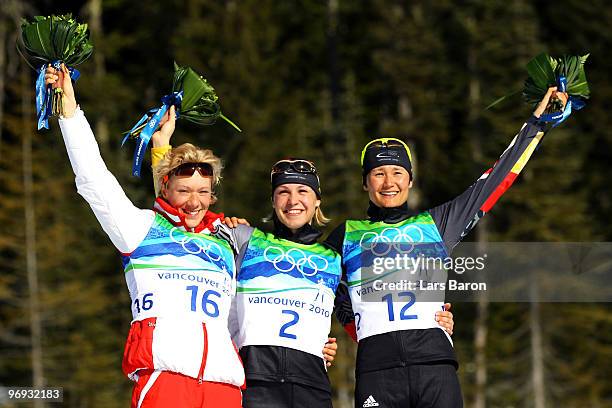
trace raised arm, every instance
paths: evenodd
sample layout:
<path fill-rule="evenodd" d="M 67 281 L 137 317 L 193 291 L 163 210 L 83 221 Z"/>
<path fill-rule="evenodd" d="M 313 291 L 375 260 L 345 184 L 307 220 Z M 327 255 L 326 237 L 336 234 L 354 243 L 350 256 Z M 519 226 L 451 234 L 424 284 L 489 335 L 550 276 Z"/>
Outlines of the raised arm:
<path fill-rule="evenodd" d="M 154 169 L 168 151 L 171 150 L 170 140 L 175 129 L 176 115 L 176 111 L 174 105 L 172 105 L 160 122 L 160 128 L 152 136 L 151 160 L 152 158 L 151 167 Z M 158 196 L 160 191 L 159 181 L 153 173 L 153 180 L 155 195 Z"/>
<path fill-rule="evenodd" d="M 556 87 L 551 87 L 530 119 L 526 122 L 507 148 L 493 166 L 483 173 L 477 181 L 456 198 L 430 210 L 431 215 L 434 219 L 449 252 L 467 235 L 476 224 L 495 204 L 514 182 L 534 152 L 544 136 L 545 126 L 539 120 L 551 98 L 558 98 L 563 101 L 564 107 L 567 100 L 567 94 L 556 92 Z"/>
<path fill-rule="evenodd" d="M 78 108 L 71 81 L 66 68 L 62 64 L 62 71 L 57 71 L 52 68 L 48 68 L 46 78 L 47 84 L 60 83 L 64 91 L 64 113 L 59 122 L 69 158 L 74 173 L 78 192 L 89 204 L 102 227 L 118 250 L 123 253 L 128 253 L 134 250 L 144 238 L 152 224 L 155 215 L 152 211 L 137 209 L 127 197 L 116 179 L 108 170 L 102 158 L 91 128 L 82 111 Z"/>

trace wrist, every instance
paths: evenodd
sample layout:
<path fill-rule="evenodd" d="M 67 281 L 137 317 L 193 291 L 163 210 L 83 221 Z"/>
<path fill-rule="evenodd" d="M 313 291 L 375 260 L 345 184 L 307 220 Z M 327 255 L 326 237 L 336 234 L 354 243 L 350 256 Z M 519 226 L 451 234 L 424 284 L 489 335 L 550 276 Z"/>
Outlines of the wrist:
<path fill-rule="evenodd" d="M 78 106 L 75 100 L 70 100 L 66 97 L 63 102 L 63 106 L 62 117 L 66 118 L 70 118 L 74 116 Z"/>
<path fill-rule="evenodd" d="M 170 145 L 170 141 L 168 137 L 168 139 L 162 138 L 157 137 L 154 135 L 151 140 L 152 142 L 152 148 L 160 148 L 165 147 Z"/>
<path fill-rule="evenodd" d="M 154 151 L 163 151 L 164 153 L 171 149 L 173 147 L 169 144 L 167 144 L 163 145 L 154 146 L 151 148 L 156 150 Z"/>
<path fill-rule="evenodd" d="M 62 118 L 66 119 L 74 117 L 78 107 L 76 104 L 72 106 L 66 106 L 65 104 L 63 111 L 61 115 Z"/>

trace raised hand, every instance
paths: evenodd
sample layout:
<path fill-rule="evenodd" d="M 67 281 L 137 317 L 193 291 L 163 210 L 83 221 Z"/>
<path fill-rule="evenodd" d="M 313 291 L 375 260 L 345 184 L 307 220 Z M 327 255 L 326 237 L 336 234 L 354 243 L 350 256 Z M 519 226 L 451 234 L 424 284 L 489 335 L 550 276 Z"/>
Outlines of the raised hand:
<path fill-rule="evenodd" d="M 60 88 L 63 90 L 62 97 L 63 109 L 62 116 L 69 118 L 73 116 L 76 110 L 77 105 L 74 90 L 70 76 L 70 73 L 63 62 L 59 70 L 58 70 L 49 65 L 47 68 L 45 75 L 45 84 L 50 85 L 54 88 Z"/>
<path fill-rule="evenodd" d="M 160 126 L 158 130 L 152 135 L 152 147 L 159 147 L 166 146 L 170 145 L 170 140 L 172 136 L 175 129 L 176 119 L 176 110 L 174 105 L 172 105 L 160 121 Z"/>
<path fill-rule="evenodd" d="M 534 112 L 533 111 L 533 115 L 538 118 L 544 113 L 549 104 L 552 99 L 557 99 L 561 100 L 562 104 L 562 111 L 565 107 L 569 97 L 567 93 L 561 92 L 557 92 L 557 87 L 549 87 L 546 93 Z"/>

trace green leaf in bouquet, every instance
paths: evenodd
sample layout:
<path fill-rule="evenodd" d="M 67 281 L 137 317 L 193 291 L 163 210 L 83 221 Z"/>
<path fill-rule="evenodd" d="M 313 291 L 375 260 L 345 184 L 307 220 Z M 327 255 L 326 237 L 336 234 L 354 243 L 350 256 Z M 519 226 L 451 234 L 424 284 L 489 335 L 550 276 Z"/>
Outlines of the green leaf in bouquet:
<path fill-rule="evenodd" d="M 23 49 L 20 49 L 18 42 L 18 49 L 28 62 L 34 61 L 39 65 L 46 63 L 48 60 L 47 56 L 53 52 L 53 47 L 51 41 L 51 19 L 41 19 L 43 20 L 38 20 L 34 23 L 28 23 L 25 19 L 22 23 L 22 33 Z"/>
<path fill-rule="evenodd" d="M 556 79 L 553 67 L 557 67 L 557 62 L 545 53 L 542 53 L 528 62 L 527 69 L 529 76 L 526 80 L 523 87 L 522 92 L 523 99 L 529 103 L 536 103 L 540 101 L 550 85 L 556 83 Z M 521 92 L 517 91 L 498 99 L 485 108 L 489 109 Z"/>
<path fill-rule="evenodd" d="M 526 68 L 529 75 L 538 89 L 541 89 L 545 92 L 548 87 L 553 85 L 556 83 L 556 79 L 554 71 L 551 65 L 551 58 L 547 54 L 543 53 L 529 61 Z"/>
<path fill-rule="evenodd" d="M 175 63 L 175 73 L 173 83 L 173 92 L 183 91 L 183 96 L 181 104 L 181 116 L 194 123 L 201 125 L 206 125 L 213 124 L 219 117 L 224 120 L 237 130 L 242 131 L 235 123 L 222 114 L 214 88 L 208 82 L 208 81 L 189 67 L 180 67 Z"/>
<path fill-rule="evenodd" d="M 23 20 L 22 25 L 22 31 L 21 42 L 17 42 L 17 47 L 28 63 L 33 67 L 59 60 L 70 66 L 78 65 L 90 57 L 93 51 L 93 46 L 89 38 L 89 33 L 87 29 L 87 24 L 80 24 L 68 14 L 57 16 L 53 15 L 47 17 L 37 16 L 30 22 Z"/>
<path fill-rule="evenodd" d="M 556 86 L 560 77 L 566 77 L 566 92 L 572 97 L 577 97 L 588 99 L 590 95 L 590 91 L 586 77 L 584 66 L 589 54 L 581 56 L 564 56 L 560 58 L 553 58 L 543 53 L 530 60 L 527 65 L 528 77 L 525 81 L 522 92 L 523 98 L 529 104 L 537 105 L 542 99 L 550 86 Z M 500 98 L 489 105 L 486 110 L 508 99 L 516 93 Z M 556 110 L 560 109 L 561 103 L 557 100 L 552 100 L 548 110 Z"/>
<path fill-rule="evenodd" d="M 530 77 L 524 82 L 524 87 L 522 92 L 524 100 L 528 103 L 538 103 L 546 92 L 547 88 L 542 88 L 536 85 L 533 79 Z"/>
<path fill-rule="evenodd" d="M 558 64 L 558 61 L 554 58 L 549 56 L 550 65 L 554 73 L 555 72 L 556 72 Z"/>
<path fill-rule="evenodd" d="M 46 64 L 63 62 L 72 72 L 73 67 L 83 62 L 91 56 L 93 50 L 86 24 L 80 24 L 69 14 L 65 15 L 35 16 L 32 21 L 23 20 L 21 26 L 21 36 L 17 41 L 17 49 L 31 67 L 39 72 L 37 83 L 37 100 L 41 99 L 43 87 L 38 82 L 44 80 L 43 75 Z M 62 98 L 62 87 L 55 87 L 51 96 L 52 115 L 59 115 L 63 113 Z M 42 114 L 39 121 L 39 128 L 47 126 L 46 121 L 48 117 L 48 112 L 37 105 L 38 113 Z M 48 96 L 44 96 L 46 105 Z"/>
<path fill-rule="evenodd" d="M 189 111 L 197 105 L 200 108 L 215 104 L 218 98 L 215 93 L 213 87 L 203 78 L 196 73 L 191 68 L 187 67 L 180 70 L 173 86 L 173 91 L 177 92 L 178 91 L 183 90 L 182 110 Z"/>
<path fill-rule="evenodd" d="M 51 22 L 51 31 L 50 29 L 51 43 L 53 48 L 53 52 L 55 56 L 64 55 L 66 50 L 68 46 L 69 39 L 74 33 L 77 28 L 70 24 L 64 24 L 58 19 L 53 19 L 52 17 Z"/>
<path fill-rule="evenodd" d="M 586 99 L 590 98 L 590 91 L 586 77 L 584 66 L 589 54 L 582 56 L 564 56 L 560 61 L 560 63 L 558 75 L 562 75 L 566 77 L 567 83 L 567 90 L 568 94 Z"/>
<path fill-rule="evenodd" d="M 574 57 L 564 56 L 559 59 L 559 73 L 565 76 L 568 83 L 573 81 L 577 75 L 578 71 L 579 63 L 578 58 Z"/>
<path fill-rule="evenodd" d="M 174 62 L 174 72 L 172 89 L 173 93 L 183 92 L 180 109 L 180 117 L 198 125 L 213 125 L 219 117 L 237 130 L 241 132 L 239 127 L 222 113 L 215 90 L 208 82 L 208 81 L 189 67 L 182 67 Z M 132 130 L 123 133 L 129 139 L 137 139 L 156 109 L 148 112 L 149 118 L 139 123 Z"/>
<path fill-rule="evenodd" d="M 521 93 L 521 90 L 520 90 L 518 91 L 517 91 L 499 98 L 487 106 L 485 109 L 488 110 L 493 107 L 500 103 L 512 98 Z"/>

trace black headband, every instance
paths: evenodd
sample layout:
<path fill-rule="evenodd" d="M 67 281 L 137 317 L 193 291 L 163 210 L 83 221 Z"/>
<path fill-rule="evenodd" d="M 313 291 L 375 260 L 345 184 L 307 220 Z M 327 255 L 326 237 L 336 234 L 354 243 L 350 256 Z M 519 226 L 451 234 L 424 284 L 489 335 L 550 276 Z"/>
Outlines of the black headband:
<path fill-rule="evenodd" d="M 364 176 L 368 174 L 373 169 L 381 166 L 390 165 L 394 165 L 403 167 L 412 175 L 412 167 L 409 155 L 405 148 L 400 146 L 371 146 L 366 149 L 364 153 L 362 167 Z"/>
<path fill-rule="evenodd" d="M 287 171 L 289 172 L 277 173 L 272 174 L 272 178 L 271 183 L 273 192 L 279 186 L 285 184 L 300 184 L 305 185 L 311 188 L 319 199 L 321 198 L 321 194 L 319 181 L 317 175 L 314 173 L 303 173 L 295 172 Z"/>

